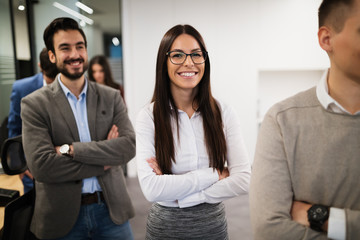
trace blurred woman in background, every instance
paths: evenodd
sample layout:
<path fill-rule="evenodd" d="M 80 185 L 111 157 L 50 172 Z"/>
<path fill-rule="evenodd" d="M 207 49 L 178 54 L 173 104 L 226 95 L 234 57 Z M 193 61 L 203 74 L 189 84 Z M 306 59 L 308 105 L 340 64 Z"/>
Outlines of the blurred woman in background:
<path fill-rule="evenodd" d="M 89 80 L 94 81 L 100 84 L 103 84 L 108 86 L 119 90 L 123 99 L 124 99 L 124 91 L 122 86 L 114 81 L 110 67 L 109 62 L 108 62 L 106 57 L 102 55 L 97 55 L 91 59 L 89 65 L 88 74 Z"/>

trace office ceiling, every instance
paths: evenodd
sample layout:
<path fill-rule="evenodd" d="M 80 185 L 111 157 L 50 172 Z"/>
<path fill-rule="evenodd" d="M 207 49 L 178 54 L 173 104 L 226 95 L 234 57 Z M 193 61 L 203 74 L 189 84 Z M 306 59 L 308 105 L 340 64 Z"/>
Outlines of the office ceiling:
<path fill-rule="evenodd" d="M 81 2 L 90 7 L 93 8 L 94 12 L 92 15 L 86 13 L 82 13 L 94 20 L 94 24 L 102 29 L 106 33 L 120 35 L 121 33 L 121 0 L 105 0 L 107 1 L 99 0 L 82 0 Z"/>

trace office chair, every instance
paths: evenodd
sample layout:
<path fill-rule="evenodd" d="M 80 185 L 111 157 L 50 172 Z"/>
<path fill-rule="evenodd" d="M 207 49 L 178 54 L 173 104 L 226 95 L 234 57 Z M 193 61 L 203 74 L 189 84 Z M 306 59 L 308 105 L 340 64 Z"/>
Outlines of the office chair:
<path fill-rule="evenodd" d="M 1 163 L 3 167 L 4 172 L 8 175 L 16 175 L 24 172 L 27 168 L 27 166 L 24 154 L 22 143 L 22 137 L 20 134 L 19 136 L 11 138 L 6 139 L 2 145 Z"/>
<path fill-rule="evenodd" d="M 35 192 L 33 188 L 32 190 L 28 192 L 22 196 L 14 200 L 7 204 L 5 208 L 4 221 L 4 227 L 3 225 L 1 240 L 32 240 L 36 239 L 30 231 L 30 226 L 31 220 L 33 213 L 35 197 Z M 2 147 L 1 160 L 4 172 L 9 175 L 16 175 L 24 172 L 27 168 L 27 166 L 24 154 L 21 135 L 16 137 L 5 140 Z"/>
<path fill-rule="evenodd" d="M 8 117 L 5 117 L 1 123 L 0 128 L 0 145 L 1 147 L 3 143 L 8 137 L 8 130 L 7 126 L 8 122 Z"/>

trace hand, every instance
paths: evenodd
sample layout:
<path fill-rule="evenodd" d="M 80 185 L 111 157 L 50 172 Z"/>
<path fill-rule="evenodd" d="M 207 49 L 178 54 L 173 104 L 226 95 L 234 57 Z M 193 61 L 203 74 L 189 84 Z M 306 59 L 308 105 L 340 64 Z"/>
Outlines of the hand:
<path fill-rule="evenodd" d="M 62 155 L 59 150 L 60 148 L 60 146 L 55 146 L 55 150 L 58 155 Z"/>
<path fill-rule="evenodd" d="M 104 171 L 106 171 L 112 167 L 110 166 L 104 166 Z"/>
<path fill-rule="evenodd" d="M 294 201 L 292 206 L 290 214 L 291 214 L 292 220 L 305 226 L 310 227 L 310 223 L 308 221 L 308 215 L 307 213 L 308 209 L 313 205 L 299 201 Z"/>
<path fill-rule="evenodd" d="M 107 139 L 108 140 L 117 138 L 119 134 L 118 131 L 118 127 L 115 125 L 113 125 L 108 134 Z"/>
<path fill-rule="evenodd" d="M 33 179 L 33 177 L 29 170 L 26 170 L 26 171 L 20 174 L 19 173 L 20 179 L 24 179 L 23 178 L 26 174 L 32 181 Z"/>
<path fill-rule="evenodd" d="M 219 180 L 221 180 L 229 176 L 229 171 L 227 167 L 225 167 L 222 172 L 222 174 L 219 169 L 217 169 L 219 177 Z"/>
<path fill-rule="evenodd" d="M 26 175 L 32 180 L 33 180 L 33 175 L 29 172 L 31 171 L 27 170 L 23 173 Z"/>
<path fill-rule="evenodd" d="M 153 157 L 151 158 L 146 160 L 151 168 L 152 168 L 154 173 L 157 175 L 163 175 L 162 172 L 159 167 L 155 157 Z"/>

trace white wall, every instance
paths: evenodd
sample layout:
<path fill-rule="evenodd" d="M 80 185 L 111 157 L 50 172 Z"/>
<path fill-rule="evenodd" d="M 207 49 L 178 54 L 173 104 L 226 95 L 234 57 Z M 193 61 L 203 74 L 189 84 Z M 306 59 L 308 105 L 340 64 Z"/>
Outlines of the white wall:
<path fill-rule="evenodd" d="M 257 135 L 257 104 L 259 96 L 258 76 L 260 71 L 293 71 L 322 70 L 328 66 L 327 56 L 319 47 L 317 41 L 317 10 L 321 0 L 221 0 L 185 0 L 181 1 L 173 0 L 123 0 L 122 16 L 125 92 L 130 116 L 134 124 L 138 111 L 150 101 L 154 87 L 156 56 L 159 44 L 162 37 L 168 29 L 177 24 L 191 24 L 201 33 L 207 45 L 211 62 L 212 89 L 215 97 L 232 105 L 236 108 L 242 122 L 244 136 L 251 158 L 254 154 Z M 129 169 L 129 175 L 137 174 L 133 160 Z M 276 95 L 276 88 L 270 90 Z"/>

